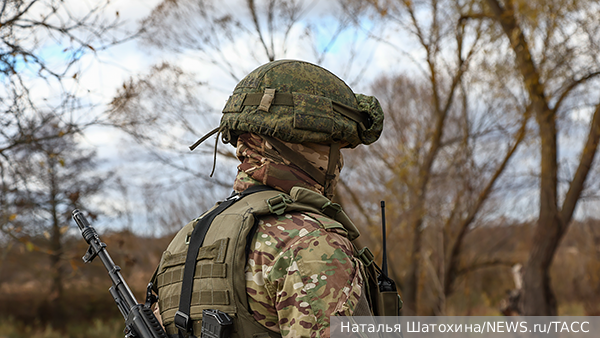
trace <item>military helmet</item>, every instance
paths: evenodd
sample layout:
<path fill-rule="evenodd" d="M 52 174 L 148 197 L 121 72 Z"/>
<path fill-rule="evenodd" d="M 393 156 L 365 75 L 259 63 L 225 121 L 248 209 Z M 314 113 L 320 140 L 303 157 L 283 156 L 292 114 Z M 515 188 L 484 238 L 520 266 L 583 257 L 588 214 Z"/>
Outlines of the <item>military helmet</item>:
<path fill-rule="evenodd" d="M 248 132 L 276 138 L 289 143 L 311 143 L 329 144 L 338 143 L 345 147 L 353 148 L 360 144 L 369 144 L 375 142 L 381 134 L 383 123 L 383 112 L 379 103 L 375 97 L 358 94 L 354 94 L 347 84 L 335 75 L 323 68 L 307 62 L 294 60 L 279 60 L 262 65 L 250 73 L 238 83 L 224 108 L 220 126 L 211 133 L 207 137 L 218 131 L 223 132 L 223 141 L 236 146 L 238 136 Z"/>
<path fill-rule="evenodd" d="M 325 187 L 327 197 L 333 195 L 334 172 L 340 156 L 339 149 L 343 147 L 353 148 L 361 144 L 370 144 L 376 141 L 382 132 L 384 115 L 380 105 L 375 97 L 354 93 L 347 84 L 330 72 L 316 65 L 307 62 L 294 60 L 278 60 L 263 65 L 254 70 L 238 83 L 223 110 L 220 126 L 190 146 L 191 151 L 214 133 L 222 133 L 224 142 L 236 146 L 238 137 L 245 133 L 254 133 L 266 140 L 285 158 L 300 168 L 318 182 Z M 325 174 L 314 167 L 288 147 L 281 141 L 292 143 L 317 143 L 330 145 L 329 160 Z"/>

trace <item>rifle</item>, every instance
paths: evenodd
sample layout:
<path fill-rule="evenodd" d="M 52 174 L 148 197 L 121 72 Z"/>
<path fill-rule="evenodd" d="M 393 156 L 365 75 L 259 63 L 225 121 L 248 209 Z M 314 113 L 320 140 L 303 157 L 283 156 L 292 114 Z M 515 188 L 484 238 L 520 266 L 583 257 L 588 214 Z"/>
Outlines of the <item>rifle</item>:
<path fill-rule="evenodd" d="M 107 270 L 113 284 L 109 290 L 125 320 L 125 327 L 124 332 L 126 338 L 167 338 L 167 335 L 150 308 L 152 303 L 157 302 L 157 297 L 151 292 L 152 283 L 148 284 L 146 295 L 146 300 L 145 304 L 139 304 L 120 273 L 120 267 L 114 264 L 110 256 L 106 250 L 106 244 L 101 241 L 96 231 L 89 223 L 80 211 L 76 209 L 72 212 L 72 216 L 79 228 L 85 241 L 90 245 L 86 253 L 83 257 L 84 263 L 89 263 L 98 255 Z"/>

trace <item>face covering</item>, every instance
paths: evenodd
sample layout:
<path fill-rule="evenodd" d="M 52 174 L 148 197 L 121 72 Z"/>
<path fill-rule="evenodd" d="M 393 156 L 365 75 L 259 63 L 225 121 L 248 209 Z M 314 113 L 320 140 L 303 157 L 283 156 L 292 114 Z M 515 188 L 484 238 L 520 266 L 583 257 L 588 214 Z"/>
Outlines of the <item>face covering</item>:
<path fill-rule="evenodd" d="M 243 191 L 251 185 L 254 180 L 289 194 L 292 187 L 299 186 L 318 192 L 330 198 L 333 194 L 343 163 L 341 153 L 334 173 L 335 177 L 331 181 L 326 192 L 324 186 L 289 160 L 285 158 L 266 140 L 255 134 L 248 133 L 238 136 L 236 151 L 236 156 L 242 162 L 238 167 L 239 172 L 234 185 L 234 191 Z M 294 156 L 299 156 L 319 171 L 325 174 L 327 170 L 330 146 L 312 143 L 301 144 L 281 142 L 294 152 Z"/>

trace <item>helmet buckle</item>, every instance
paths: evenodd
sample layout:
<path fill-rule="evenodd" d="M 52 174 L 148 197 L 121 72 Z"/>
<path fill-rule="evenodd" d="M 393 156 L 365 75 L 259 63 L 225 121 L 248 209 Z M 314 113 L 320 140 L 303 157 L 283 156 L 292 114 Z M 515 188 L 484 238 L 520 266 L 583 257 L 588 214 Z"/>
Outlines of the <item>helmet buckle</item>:
<path fill-rule="evenodd" d="M 276 89 L 268 88 L 266 88 L 263 95 L 259 105 L 258 110 L 266 112 L 268 112 L 273 101 L 275 94 Z"/>

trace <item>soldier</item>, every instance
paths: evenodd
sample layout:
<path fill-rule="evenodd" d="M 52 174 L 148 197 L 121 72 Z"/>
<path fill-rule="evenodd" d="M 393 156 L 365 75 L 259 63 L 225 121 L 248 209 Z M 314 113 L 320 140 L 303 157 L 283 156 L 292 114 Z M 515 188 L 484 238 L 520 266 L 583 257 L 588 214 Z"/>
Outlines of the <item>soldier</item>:
<path fill-rule="evenodd" d="M 330 337 L 329 316 L 396 315 L 398 310 L 397 296 L 391 312 L 383 312 L 374 275 L 373 257 L 368 250 L 357 251 L 351 242 L 360 234 L 340 206 L 330 201 L 343 164 L 340 148 L 372 143 L 379 137 L 383 124 L 383 112 L 375 97 L 354 94 L 344 82 L 328 71 L 311 63 L 289 60 L 280 60 L 263 65 L 252 72 L 238 84 L 224 108 L 220 126 L 193 145 L 192 149 L 211 135 L 222 133 L 223 142 L 236 146 L 236 156 L 241 161 L 233 187 L 233 195 L 184 227 L 175 237 L 163 255 L 153 279 L 159 295 L 160 314 L 168 334 L 177 336 L 200 335 L 211 328 L 213 336 L 253 337 Z M 202 326 L 202 318 L 208 323 L 207 315 L 217 319 L 218 327 Z"/>

